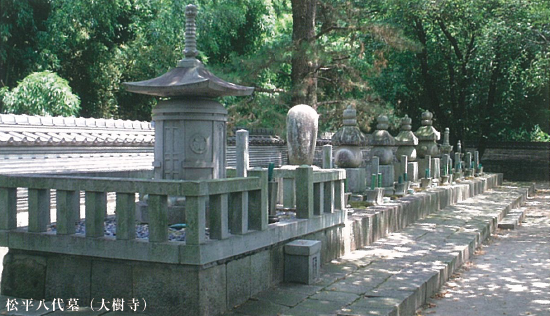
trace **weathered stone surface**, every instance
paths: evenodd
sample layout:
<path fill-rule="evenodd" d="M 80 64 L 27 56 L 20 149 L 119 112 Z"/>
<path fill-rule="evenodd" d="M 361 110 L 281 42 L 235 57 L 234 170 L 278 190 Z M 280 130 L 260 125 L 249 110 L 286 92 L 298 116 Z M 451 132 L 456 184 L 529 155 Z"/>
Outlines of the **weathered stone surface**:
<path fill-rule="evenodd" d="M 355 168 L 360 166 L 363 160 L 362 157 L 361 146 L 365 146 L 367 143 L 367 137 L 361 132 L 357 126 L 356 111 L 352 106 L 349 106 L 343 113 L 343 127 L 338 130 L 332 137 L 332 144 L 338 147 L 335 154 L 334 161 L 339 168 Z"/>
<path fill-rule="evenodd" d="M 51 299 L 59 297 L 76 298 L 86 301 L 91 300 L 91 260 L 88 258 L 66 255 L 53 255 L 48 257 L 48 267 L 46 276 L 45 293 L 46 299 Z"/>
<path fill-rule="evenodd" d="M 321 260 L 320 255 L 321 245 L 321 241 L 305 240 L 297 240 L 286 245 L 285 246 L 285 282 L 294 282 L 306 284 L 313 284 L 319 277 L 320 264 Z"/>
<path fill-rule="evenodd" d="M 227 299 L 226 295 L 227 287 L 226 265 L 216 265 L 214 266 L 200 270 L 198 275 L 199 279 L 199 315 L 217 315 L 229 308 L 231 306 L 227 306 Z"/>
<path fill-rule="evenodd" d="M 365 168 L 346 168 L 347 192 L 362 193 L 366 188 L 366 182 L 367 176 Z"/>
<path fill-rule="evenodd" d="M 258 253 L 251 256 L 251 294 L 253 295 L 266 289 L 271 285 L 271 281 L 272 277 L 271 272 L 271 267 L 272 267 L 270 251 L 263 251 Z"/>
<path fill-rule="evenodd" d="M 244 258 L 228 262 L 226 266 L 227 272 L 227 304 L 231 307 L 244 303 L 251 295 L 251 277 L 250 273 L 251 265 L 251 260 L 250 255 Z"/>
<path fill-rule="evenodd" d="M 198 272 L 196 268 L 177 265 L 153 264 L 142 263 L 134 267 L 133 272 L 133 292 L 135 297 L 143 298 L 147 303 L 147 308 L 148 314 L 155 315 L 173 315 L 175 310 L 181 315 L 200 315 L 199 298 L 199 291 Z"/>
<path fill-rule="evenodd" d="M 433 116 L 432 112 L 427 111 L 422 113 L 422 126 L 414 133 L 418 139 L 419 143 L 417 147 L 417 154 L 419 158 L 425 158 L 426 155 L 435 156 L 439 156 L 439 149 L 436 141 L 440 139 L 440 133 L 432 126 L 433 122 L 432 120 Z"/>
<path fill-rule="evenodd" d="M 311 107 L 304 104 L 294 106 L 290 109 L 287 115 L 287 142 L 289 157 L 289 163 L 292 165 L 309 165 L 313 164 L 314 155 L 316 143 L 318 127 L 318 113 Z"/>
<path fill-rule="evenodd" d="M 452 151 L 453 147 L 449 142 L 449 137 L 450 131 L 448 127 L 446 128 L 445 129 L 444 134 L 443 143 L 440 148 L 441 148 L 441 153 L 450 155 L 451 151 Z"/>
<path fill-rule="evenodd" d="M 3 295 L 7 295 L 15 297 L 41 299 L 45 298 L 46 262 L 45 257 L 23 254 L 19 254 L 11 251 L 5 255 L 3 265 L 1 290 Z"/>
<path fill-rule="evenodd" d="M 104 260 L 92 260 L 91 287 L 91 297 L 96 299 L 103 298 L 128 298 L 133 297 L 132 288 L 133 281 L 132 268 L 131 263 L 112 262 Z"/>
<path fill-rule="evenodd" d="M 372 156 L 376 156 L 379 157 L 381 165 L 387 165 L 392 163 L 394 157 L 392 147 L 396 145 L 395 140 L 387 130 L 389 126 L 389 121 L 387 117 L 382 115 L 377 118 L 377 130 L 374 131 L 372 138 L 371 145 L 373 145 L 371 152 Z"/>
<path fill-rule="evenodd" d="M 406 115 L 401 121 L 400 133 L 395 137 L 396 144 L 398 147 L 396 154 L 398 159 L 401 161 L 402 154 L 403 155 L 407 156 L 408 161 L 415 161 L 417 157 L 416 147 L 418 144 L 418 139 L 411 130 L 412 119 Z"/>

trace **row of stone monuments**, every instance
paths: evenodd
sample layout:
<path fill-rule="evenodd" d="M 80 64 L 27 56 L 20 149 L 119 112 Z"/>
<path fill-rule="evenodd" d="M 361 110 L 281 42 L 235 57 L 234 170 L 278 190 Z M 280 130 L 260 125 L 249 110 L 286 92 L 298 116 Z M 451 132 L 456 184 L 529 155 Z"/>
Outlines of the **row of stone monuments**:
<path fill-rule="evenodd" d="M 412 119 L 406 116 L 401 121 L 400 133 L 394 137 L 388 132 L 389 120 L 384 114 L 377 118 L 377 126 L 371 138 L 366 137 L 357 127 L 356 110 L 350 106 L 343 112 L 343 127 L 332 137 L 332 142 L 336 149 L 334 155 L 334 162 L 337 167 L 346 169 L 347 178 L 347 191 L 355 194 L 356 198 L 364 199 L 374 204 L 382 203 L 383 196 L 403 196 L 434 185 L 446 185 L 462 179 L 481 175 L 483 171 L 479 159 L 479 152 L 463 153 L 459 140 L 453 158 L 450 157 L 454 147 L 449 143 L 449 128 L 445 129 L 442 145 L 437 143 L 440 138 L 440 133 L 433 126 L 433 114 L 428 111 L 422 113 L 421 127 L 414 133 L 411 127 Z M 372 146 L 370 163 L 363 167 L 362 146 Z"/>
<path fill-rule="evenodd" d="M 226 132 L 227 110 L 213 98 L 228 96 L 243 96 L 252 94 L 253 88 L 225 82 L 208 71 L 196 57 L 195 19 L 197 12 L 197 6 L 189 5 L 186 9 L 186 31 L 184 57 L 174 69 L 159 77 L 145 81 L 125 83 L 126 89 L 131 92 L 163 97 L 153 111 L 153 120 L 155 124 L 154 179 L 171 179 L 194 180 L 226 178 Z M 377 127 L 369 140 L 357 127 L 356 110 L 349 106 L 344 112 L 344 125 L 332 138 L 333 145 L 337 147 L 333 157 L 335 166 L 347 170 L 347 192 L 358 193 L 383 190 L 386 195 L 402 195 L 408 193 L 410 185 L 421 182 L 423 188 L 433 183 L 449 183 L 451 177 L 461 178 L 463 169 L 466 177 L 480 172 L 479 156 L 475 153 L 475 163 L 471 163 L 472 155 L 468 153 L 463 158 L 459 144 L 455 152 L 454 163 L 450 156 L 452 149 L 448 139 L 449 132 L 446 128 L 443 145 L 439 145 L 435 142 L 440 139 L 440 134 L 432 125 L 432 115 L 429 111 L 422 114 L 422 125 L 414 134 L 411 130 L 411 118 L 403 117 L 400 134 L 394 137 L 387 131 L 389 126 L 387 116 L 378 116 Z M 316 142 L 318 116 L 315 110 L 306 105 L 297 105 L 290 110 L 287 119 L 287 140 L 290 165 L 311 165 Z M 361 146 L 373 146 L 371 163 L 364 167 L 360 167 L 363 161 Z M 330 162 L 324 168 L 332 168 L 332 154 L 328 154 Z M 245 171 L 237 176 L 247 176 Z M 397 145 L 396 158 L 393 150 Z"/>

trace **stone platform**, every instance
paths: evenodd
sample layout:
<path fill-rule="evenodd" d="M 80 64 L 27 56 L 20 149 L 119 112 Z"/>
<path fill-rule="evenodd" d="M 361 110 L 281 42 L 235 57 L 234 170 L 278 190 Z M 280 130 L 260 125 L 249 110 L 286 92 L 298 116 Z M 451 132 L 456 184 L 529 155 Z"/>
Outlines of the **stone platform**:
<path fill-rule="evenodd" d="M 398 311 L 409 307 L 411 298 L 396 295 L 412 294 L 415 307 L 418 295 L 425 299 L 430 288 L 437 289 L 434 282 L 439 286 L 450 273 L 495 226 L 497 219 L 510 209 L 509 205 L 521 201 L 526 191 L 511 187 L 502 187 L 492 191 L 486 191 L 501 184 L 502 175 L 488 175 L 455 185 L 436 188 L 376 207 L 354 210 L 340 229 L 342 238 L 330 249 L 337 254 L 347 254 L 343 258 L 324 265 L 320 282 L 310 285 L 284 284 L 267 289 L 269 285 L 264 282 L 266 291 L 249 294 L 250 300 L 232 304 L 227 307 L 240 304 L 238 308 L 227 313 L 231 315 L 315 315 L 323 314 L 336 315 L 369 315 L 371 310 L 379 314 L 384 311 Z M 269 272 L 271 278 L 283 272 L 279 268 Z M 326 262 L 330 252 L 322 251 L 321 260 Z M 146 302 L 153 306 L 163 300 L 152 299 Z M 52 312 L 44 309 L 44 313 L 32 313 L 32 315 L 45 315 Z M 220 279 L 212 278 L 212 284 L 220 284 Z M 259 279 L 247 277 L 248 281 L 257 283 Z M 6 303 L 1 301 L 7 315 L 12 315 L 5 309 Z M 231 264 L 245 259 L 228 262 L 227 270 Z M 27 315 L 19 310 L 17 315 Z M 425 281 L 416 277 L 428 277 Z M 388 315 L 408 315 L 407 313 L 395 314 Z M 431 253 L 432 249 L 437 249 L 437 253 Z M 103 315 L 90 311 L 92 315 Z M 446 255 L 458 257 L 437 257 Z M 239 291 L 231 291 L 231 296 Z M 177 315 L 183 315 L 181 309 Z M 158 292 L 151 288 L 151 293 Z M 447 263 L 434 264 L 439 261 Z M 403 285 L 395 285 L 401 281 Z M 324 244 L 330 240 L 324 239 Z"/>
<path fill-rule="evenodd" d="M 261 293 L 225 315 L 343 315 L 414 315 L 416 310 L 445 283 L 455 270 L 468 260 L 475 250 L 497 227 L 497 223 L 509 212 L 523 203 L 529 193 L 533 193 L 533 187 L 504 186 L 445 208 L 417 221 L 401 231 L 393 233 L 326 265 L 322 269 L 321 281 L 313 285 L 284 284 Z"/>

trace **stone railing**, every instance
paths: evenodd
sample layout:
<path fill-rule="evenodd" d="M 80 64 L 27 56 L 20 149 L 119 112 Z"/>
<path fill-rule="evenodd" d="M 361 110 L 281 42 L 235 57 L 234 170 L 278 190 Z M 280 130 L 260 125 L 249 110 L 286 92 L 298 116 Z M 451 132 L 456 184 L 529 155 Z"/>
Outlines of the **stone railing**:
<path fill-rule="evenodd" d="M 297 210 L 296 219 L 268 225 L 268 214 L 267 169 L 256 168 L 248 171 L 249 177 L 200 181 L 152 180 L 120 178 L 21 175 L 0 175 L 0 245 L 15 249 L 117 259 L 182 264 L 201 265 L 235 256 L 266 247 L 344 223 L 346 213 L 342 210 L 344 170 L 317 170 L 304 166 L 295 170 L 277 171 L 276 175 L 295 179 L 300 185 L 295 194 Z M 167 210 L 169 196 L 185 197 L 185 242 L 169 240 Z M 135 211 L 137 194 L 148 194 L 149 232 L 148 238 L 136 238 Z M 28 227 L 17 227 L 17 188 L 26 188 L 28 192 Z M 116 236 L 105 236 L 105 219 L 107 212 L 107 193 L 116 194 Z M 80 192 L 84 192 L 84 213 L 85 233 L 77 233 L 75 223 L 80 221 Z M 55 189 L 55 225 L 50 208 L 50 199 Z"/>

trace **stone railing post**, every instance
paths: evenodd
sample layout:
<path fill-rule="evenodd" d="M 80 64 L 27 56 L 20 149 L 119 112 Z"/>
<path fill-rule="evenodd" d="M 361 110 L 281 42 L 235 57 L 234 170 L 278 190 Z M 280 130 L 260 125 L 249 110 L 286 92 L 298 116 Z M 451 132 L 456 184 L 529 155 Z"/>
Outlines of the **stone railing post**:
<path fill-rule="evenodd" d="M 260 189 L 258 190 L 250 191 L 248 196 L 249 202 L 249 228 L 256 230 L 263 230 L 267 229 L 268 223 L 268 173 L 267 169 L 255 168 L 249 171 L 249 177 L 258 177 L 260 181 Z"/>
<path fill-rule="evenodd" d="M 85 222 L 86 230 L 86 237 L 104 237 L 104 223 L 106 211 L 106 205 L 107 201 L 105 192 L 97 192 L 85 191 L 85 214 L 86 218 Z"/>
<path fill-rule="evenodd" d="M 249 132 L 246 130 L 238 130 L 236 133 L 236 177 L 246 177 L 249 166 Z"/>
<path fill-rule="evenodd" d="M 46 232 L 48 223 L 50 222 L 50 189 L 28 189 L 28 217 L 29 221 L 28 226 L 28 232 Z"/>
<path fill-rule="evenodd" d="M 17 228 L 17 188 L 0 188 L 0 230 L 9 230 Z"/>
<path fill-rule="evenodd" d="M 164 242 L 168 240 L 168 230 L 167 207 L 167 196 L 163 195 L 149 194 L 148 204 L 149 212 L 149 242 Z M 194 211 L 190 205 L 190 200 L 186 199 L 186 218 L 188 222 L 191 220 L 189 216 Z M 190 222 L 186 231 L 186 240 L 188 244 L 190 232 L 195 228 L 189 228 L 193 225 Z"/>
<path fill-rule="evenodd" d="M 204 243 L 206 240 L 206 236 L 205 232 L 206 228 L 206 196 L 186 196 L 186 209 L 185 211 L 187 224 L 186 231 L 186 245 L 198 245 Z M 165 227 L 165 231 L 167 231 L 166 226 Z"/>
<path fill-rule="evenodd" d="M 135 239 L 135 209 L 136 201 L 135 203 L 136 193 L 120 193 L 116 192 L 116 215 L 117 227 L 116 238 L 119 240 L 130 240 Z"/>
<path fill-rule="evenodd" d="M 313 188 L 313 169 L 311 166 L 303 165 L 296 169 L 296 173 L 295 180 L 298 185 L 296 187 L 296 217 L 305 219 L 313 217 L 314 211 L 313 212 L 314 204 L 313 199 L 314 195 Z"/>
<path fill-rule="evenodd" d="M 62 235 L 75 234 L 75 223 L 79 220 L 80 216 L 80 191 L 76 191 L 56 190 L 56 212 L 57 222 L 56 224 L 57 234 Z"/>

